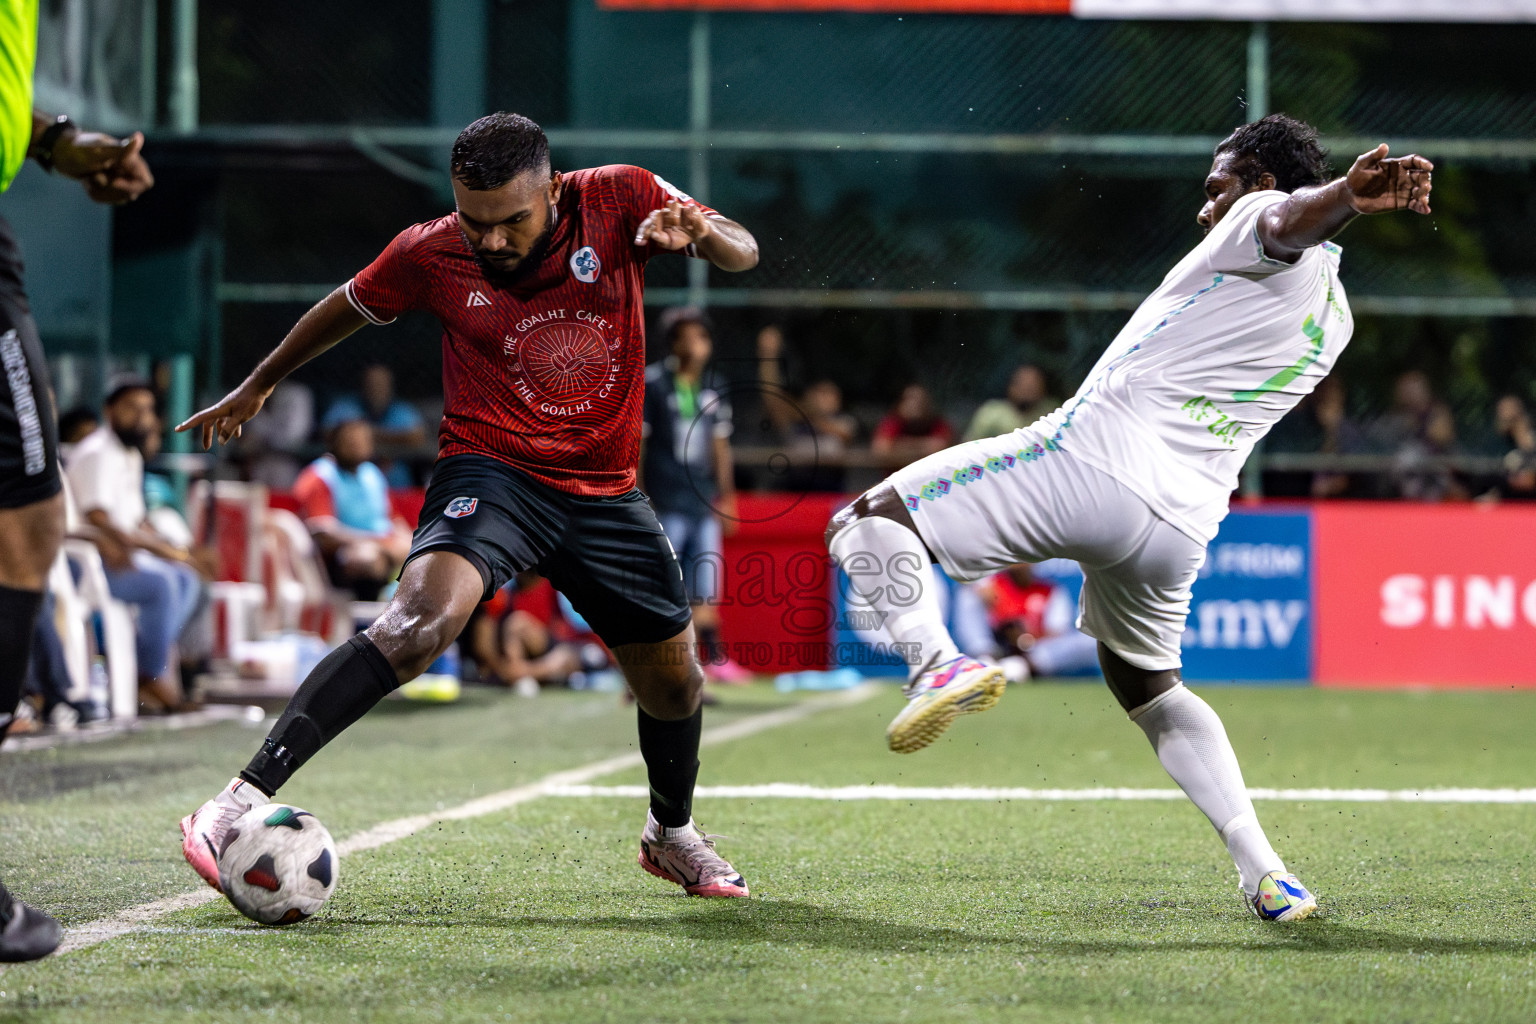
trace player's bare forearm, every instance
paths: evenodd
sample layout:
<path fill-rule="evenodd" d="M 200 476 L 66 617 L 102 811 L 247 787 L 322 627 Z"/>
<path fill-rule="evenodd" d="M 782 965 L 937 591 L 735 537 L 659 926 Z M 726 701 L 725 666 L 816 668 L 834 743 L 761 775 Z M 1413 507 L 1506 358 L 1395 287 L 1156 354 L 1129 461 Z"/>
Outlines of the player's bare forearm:
<path fill-rule="evenodd" d="M 1349 191 L 1344 179 L 1340 178 L 1323 186 L 1298 190 L 1287 200 L 1270 207 L 1259 219 L 1258 230 L 1266 255 L 1273 259 L 1294 262 L 1308 249 L 1330 239 L 1359 214 L 1349 202 Z"/>
<path fill-rule="evenodd" d="M 333 346 L 368 322 L 351 304 L 343 287 L 337 289 L 307 312 L 272 353 L 255 368 L 243 383 L 218 403 L 199 412 L 175 428 L 179 432 L 199 427 L 203 448 L 211 448 L 214 439 L 227 443 L 240 435 L 242 424 L 255 416 L 278 383 L 304 363 Z"/>
<path fill-rule="evenodd" d="M 734 499 L 735 484 L 734 463 L 730 442 L 724 438 L 714 438 L 714 458 L 717 488 L 721 496 L 729 496 Z"/>
<path fill-rule="evenodd" d="M 1295 262 L 1305 250 L 1331 238 L 1358 215 L 1407 210 L 1426 215 L 1430 213 L 1429 198 L 1432 188 L 1432 163 L 1419 155 L 1388 159 L 1388 147 L 1384 143 L 1358 158 L 1345 176 L 1319 187 L 1296 190 L 1289 199 L 1269 207 L 1259 219 L 1258 232 L 1267 256 L 1287 262 Z"/>
<path fill-rule="evenodd" d="M 708 221 L 711 229 L 707 235 L 694 243 L 698 254 L 720 269 L 730 272 L 738 272 L 752 269 L 757 265 L 759 256 L 757 244 L 751 233 L 740 224 L 728 219 L 711 217 Z"/>
<path fill-rule="evenodd" d="M 54 116 L 34 108 L 32 112 L 32 125 L 27 154 L 29 158 L 36 159 L 41 140 L 44 133 L 57 120 Z"/>
<path fill-rule="evenodd" d="M 249 382 L 267 394 L 282 380 L 299 367 L 344 339 L 368 322 L 350 303 L 343 286 L 335 290 L 305 313 L 280 344 L 250 373 Z"/>

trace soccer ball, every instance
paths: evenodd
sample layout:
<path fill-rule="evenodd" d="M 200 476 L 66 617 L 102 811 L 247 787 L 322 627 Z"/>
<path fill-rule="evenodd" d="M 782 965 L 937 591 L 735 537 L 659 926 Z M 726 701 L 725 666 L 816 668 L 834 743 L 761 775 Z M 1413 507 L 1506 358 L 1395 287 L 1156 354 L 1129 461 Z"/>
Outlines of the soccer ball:
<path fill-rule="evenodd" d="M 338 855 L 331 834 L 312 814 L 299 808 L 284 804 L 269 804 L 251 809 L 234 822 L 225 836 L 218 860 L 220 884 L 228 900 L 244 915 L 264 925 L 286 925 L 300 922 L 317 912 L 334 890 L 338 876 Z"/>

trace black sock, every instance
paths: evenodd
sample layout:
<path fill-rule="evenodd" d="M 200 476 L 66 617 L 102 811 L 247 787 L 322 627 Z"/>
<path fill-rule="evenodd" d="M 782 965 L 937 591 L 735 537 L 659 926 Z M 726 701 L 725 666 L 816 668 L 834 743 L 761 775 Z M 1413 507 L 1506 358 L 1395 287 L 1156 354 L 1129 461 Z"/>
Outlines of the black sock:
<path fill-rule="evenodd" d="M 713 626 L 701 627 L 696 627 L 696 632 L 700 654 L 700 662 L 705 665 L 718 664 L 723 664 L 725 660 L 725 653 L 721 645 L 718 628 Z"/>
<path fill-rule="evenodd" d="M 42 591 L 21 590 L 0 585 L 0 740 L 2 740 L 12 721 L 14 712 L 20 700 L 29 664 L 35 621 L 44 598 Z"/>
<path fill-rule="evenodd" d="M 698 754 L 702 723 L 702 707 L 687 718 L 674 721 L 657 720 L 638 708 L 638 725 L 640 748 L 647 767 L 651 812 L 659 824 L 666 827 L 682 827 L 691 821 L 691 802 L 699 767 Z"/>
<path fill-rule="evenodd" d="M 314 754 L 357 720 L 400 684 L 396 673 L 383 654 L 364 633 L 356 635 L 323 659 L 302 683 L 258 753 L 239 776 L 271 797 Z"/>

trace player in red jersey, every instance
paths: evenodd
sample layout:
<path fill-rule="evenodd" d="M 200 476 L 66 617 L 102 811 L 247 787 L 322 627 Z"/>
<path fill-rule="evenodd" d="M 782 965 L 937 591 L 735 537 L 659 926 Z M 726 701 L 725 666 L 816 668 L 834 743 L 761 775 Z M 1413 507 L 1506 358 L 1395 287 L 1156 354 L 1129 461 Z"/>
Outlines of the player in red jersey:
<path fill-rule="evenodd" d="M 457 638 L 475 607 L 518 572 L 534 567 L 566 595 L 613 652 L 639 704 L 639 741 L 649 774 L 652 806 L 641 839 L 640 865 L 700 896 L 747 896 L 747 885 L 692 822 L 703 684 L 679 564 L 644 495 L 635 488 L 644 390 L 643 268 L 652 255 L 683 250 L 730 272 L 755 267 L 758 247 L 749 232 L 639 167 L 615 165 L 564 173 L 552 172 L 544 132 L 524 116 L 500 113 L 477 120 L 459 135 L 449 160 L 457 212 L 402 231 L 370 266 L 310 310 L 237 390 L 177 428 L 200 428 L 204 445 L 235 438 L 286 374 L 368 323 L 385 324 L 406 310 L 429 310 L 443 323 L 444 408 L 437 465 L 397 593 L 381 619 L 331 654 L 306 678 L 257 755 L 230 785 L 182 823 L 186 858 L 217 889 L 217 855 L 230 824 L 249 807 L 266 801 L 310 757 L 396 687 L 418 675 Z"/>

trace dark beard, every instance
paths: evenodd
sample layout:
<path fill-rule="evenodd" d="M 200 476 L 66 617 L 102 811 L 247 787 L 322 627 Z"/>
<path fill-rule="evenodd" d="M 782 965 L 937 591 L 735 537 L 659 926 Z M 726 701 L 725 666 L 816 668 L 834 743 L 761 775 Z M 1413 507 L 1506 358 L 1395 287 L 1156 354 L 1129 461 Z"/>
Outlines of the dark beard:
<path fill-rule="evenodd" d="M 148 439 L 149 431 L 141 428 L 123 430 L 113 427 L 113 431 L 125 447 L 137 449 L 142 453 Z"/>
<path fill-rule="evenodd" d="M 519 284 L 537 270 L 547 253 L 558 219 L 555 209 L 551 203 L 550 215 L 544 230 L 535 240 L 527 253 L 512 270 L 504 270 L 480 255 L 471 244 L 461 228 L 460 233 L 464 243 L 474 257 L 483 275 L 490 284 L 497 288 L 508 288 Z"/>

